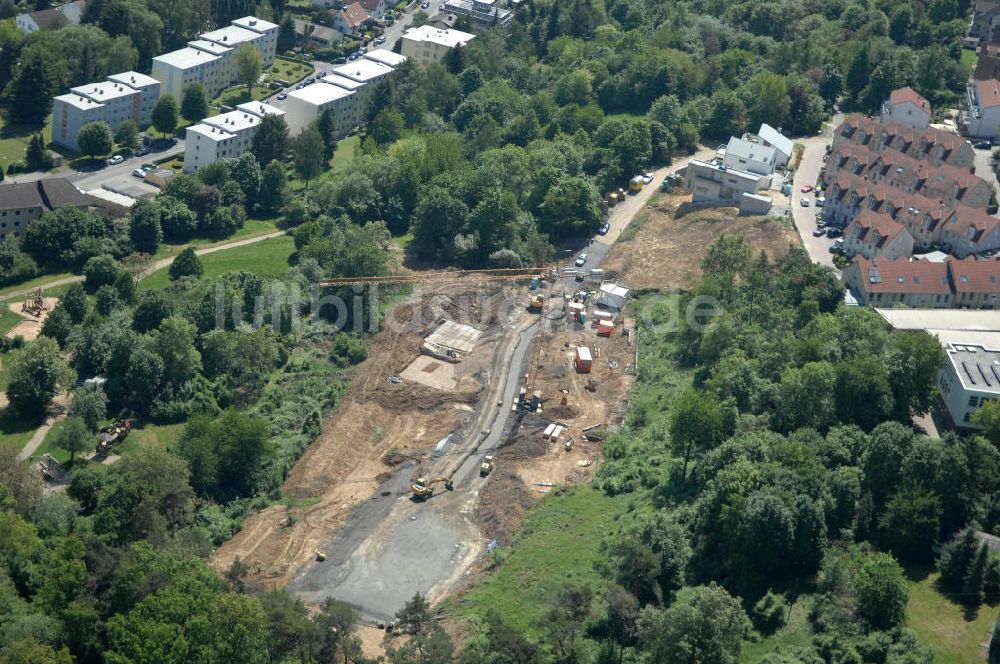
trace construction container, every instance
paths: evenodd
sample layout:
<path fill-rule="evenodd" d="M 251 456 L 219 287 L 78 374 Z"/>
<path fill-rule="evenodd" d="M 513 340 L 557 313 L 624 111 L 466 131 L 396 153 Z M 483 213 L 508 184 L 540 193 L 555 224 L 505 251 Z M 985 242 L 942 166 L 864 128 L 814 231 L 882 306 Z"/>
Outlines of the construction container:
<path fill-rule="evenodd" d="M 580 315 L 583 314 L 584 309 L 584 305 L 582 303 L 572 302 L 567 305 L 570 320 L 577 320 Z"/>
<path fill-rule="evenodd" d="M 581 346 L 576 348 L 575 361 L 577 371 L 581 373 L 589 373 L 592 368 L 592 355 L 589 347 Z"/>
<path fill-rule="evenodd" d="M 604 310 L 599 309 L 595 309 L 593 313 L 594 318 L 599 322 L 602 321 L 609 321 L 613 320 L 614 316 L 612 312 Z"/>
<path fill-rule="evenodd" d="M 597 334 L 603 336 L 610 337 L 613 331 L 614 327 L 613 323 L 609 321 L 602 321 L 604 320 L 598 322 L 597 330 Z"/>
<path fill-rule="evenodd" d="M 555 429 L 557 425 L 554 423 L 550 423 L 544 430 L 542 435 L 543 439 L 549 439 Z"/>
<path fill-rule="evenodd" d="M 586 323 L 587 316 L 585 311 L 580 311 L 578 318 L 579 322 L 582 324 Z"/>
<path fill-rule="evenodd" d="M 532 277 L 530 284 L 530 290 L 534 290 L 538 289 L 539 285 L 539 279 L 536 275 L 536 277 Z"/>

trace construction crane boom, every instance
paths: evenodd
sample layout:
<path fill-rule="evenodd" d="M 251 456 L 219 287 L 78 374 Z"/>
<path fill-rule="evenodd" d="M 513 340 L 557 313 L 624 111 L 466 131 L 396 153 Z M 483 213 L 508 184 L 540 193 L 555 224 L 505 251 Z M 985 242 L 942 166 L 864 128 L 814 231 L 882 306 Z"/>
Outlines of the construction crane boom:
<path fill-rule="evenodd" d="M 502 269 L 450 270 L 415 272 L 411 274 L 324 279 L 319 282 L 321 286 L 342 286 L 346 285 L 426 283 L 445 283 L 476 279 L 494 281 L 519 281 L 542 277 L 542 270 L 538 268 L 504 268 Z"/>

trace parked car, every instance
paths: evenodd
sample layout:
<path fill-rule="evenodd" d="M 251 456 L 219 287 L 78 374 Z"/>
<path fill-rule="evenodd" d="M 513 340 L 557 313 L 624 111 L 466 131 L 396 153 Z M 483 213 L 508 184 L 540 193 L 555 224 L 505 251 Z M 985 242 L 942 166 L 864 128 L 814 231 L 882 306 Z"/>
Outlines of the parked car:
<path fill-rule="evenodd" d="M 287 92 L 283 92 L 276 96 L 278 100 L 284 100 L 288 98 L 288 96 Z"/>
<path fill-rule="evenodd" d="M 653 181 L 654 177 L 654 172 L 647 172 L 642 175 L 642 180 L 644 185 L 649 184 Z"/>
<path fill-rule="evenodd" d="M 837 240 L 830 246 L 829 250 L 832 254 L 838 252 L 842 249 L 843 245 L 843 240 Z"/>
<path fill-rule="evenodd" d="M 817 229 L 812 232 L 814 233 L 812 233 L 814 237 L 821 237 L 825 235 L 826 233 L 826 229 L 824 228 L 817 228 Z"/>
<path fill-rule="evenodd" d="M 807 193 L 813 190 L 813 186 L 808 184 L 801 187 L 801 192 L 803 193 Z"/>
<path fill-rule="evenodd" d="M 141 168 L 137 168 L 132 171 L 132 176 L 140 178 L 144 178 L 146 171 Z"/>
<path fill-rule="evenodd" d="M 115 155 L 107 160 L 107 165 L 115 165 L 123 163 L 124 157 L 120 155 Z"/>
<path fill-rule="evenodd" d="M 801 206 L 804 207 L 809 207 L 810 205 L 810 200 L 807 198 L 803 197 L 800 202 Z"/>
<path fill-rule="evenodd" d="M 421 9 L 428 9 L 429 7 L 429 2 L 425 0 L 425 1 L 421 3 Z"/>
<path fill-rule="evenodd" d="M 976 149 L 988 149 L 991 147 L 991 143 L 988 141 L 980 141 L 976 143 L 972 146 Z"/>
<path fill-rule="evenodd" d="M 362 55 L 367 53 L 369 51 L 368 50 L 367 46 L 363 46 L 359 49 L 358 53 Z"/>
<path fill-rule="evenodd" d="M 840 237 L 844 234 L 841 229 L 833 227 L 827 228 L 827 237 L 833 238 Z"/>
<path fill-rule="evenodd" d="M 606 222 L 599 228 L 598 232 L 600 236 L 601 235 L 605 235 L 609 232 L 610 228 L 610 224 Z"/>
<path fill-rule="evenodd" d="M 149 153 L 149 148 L 145 146 L 142 146 L 134 151 L 135 156 L 143 156 Z"/>
<path fill-rule="evenodd" d="M 575 266 L 580 267 L 584 265 L 588 259 L 588 255 L 585 253 L 581 253 L 575 261 Z"/>
<path fill-rule="evenodd" d="M 354 52 L 348 56 L 348 60 L 353 61 L 357 60 L 360 56 L 359 52 Z"/>
<path fill-rule="evenodd" d="M 327 72 L 319 72 L 316 76 L 317 80 L 318 79 L 324 78 L 327 74 Z"/>
<path fill-rule="evenodd" d="M 376 45 L 381 45 L 387 42 L 385 37 L 378 37 L 374 39 L 373 43 Z"/>
<path fill-rule="evenodd" d="M 296 90 L 304 89 L 305 85 L 304 83 L 300 83 L 296 85 Z"/>
<path fill-rule="evenodd" d="M 823 207 L 825 203 L 825 197 L 821 196 L 820 197 L 816 199 L 816 206 L 819 207 Z"/>
<path fill-rule="evenodd" d="M 342 56 L 334 59 L 333 63 L 336 64 L 344 64 L 347 62 L 347 58 Z"/>

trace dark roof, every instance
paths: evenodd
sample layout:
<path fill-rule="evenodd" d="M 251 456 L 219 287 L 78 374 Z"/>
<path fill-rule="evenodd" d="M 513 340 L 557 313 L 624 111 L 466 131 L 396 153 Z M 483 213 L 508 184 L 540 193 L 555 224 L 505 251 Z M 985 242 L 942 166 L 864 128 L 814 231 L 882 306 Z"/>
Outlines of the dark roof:
<path fill-rule="evenodd" d="M 68 23 L 67 19 L 59 8 L 48 9 L 30 12 L 29 15 L 41 29 L 51 29 L 56 28 Z"/>
<path fill-rule="evenodd" d="M 89 199 L 64 178 L 48 178 L 29 183 L 0 184 L 0 209 L 9 210 L 32 208 L 40 208 L 51 210 L 63 207 L 88 207 Z"/>

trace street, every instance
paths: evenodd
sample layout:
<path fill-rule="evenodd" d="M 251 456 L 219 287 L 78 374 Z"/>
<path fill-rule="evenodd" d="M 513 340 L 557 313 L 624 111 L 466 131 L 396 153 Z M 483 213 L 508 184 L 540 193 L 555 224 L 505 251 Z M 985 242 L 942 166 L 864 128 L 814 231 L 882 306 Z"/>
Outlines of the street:
<path fill-rule="evenodd" d="M 802 193 L 801 188 L 806 185 L 816 186 L 822 167 L 826 147 L 832 139 L 832 130 L 842 122 L 843 116 L 838 113 L 819 135 L 796 140 L 805 147 L 792 184 L 793 188 L 790 198 L 790 205 L 794 222 L 804 247 L 812 260 L 819 264 L 835 268 L 830 247 L 835 241 L 825 236 L 816 237 L 812 234 L 816 227 L 816 212 L 820 209 L 815 206 L 816 198 L 812 192 Z M 810 207 L 802 207 L 800 200 L 807 197 L 810 202 Z"/>

